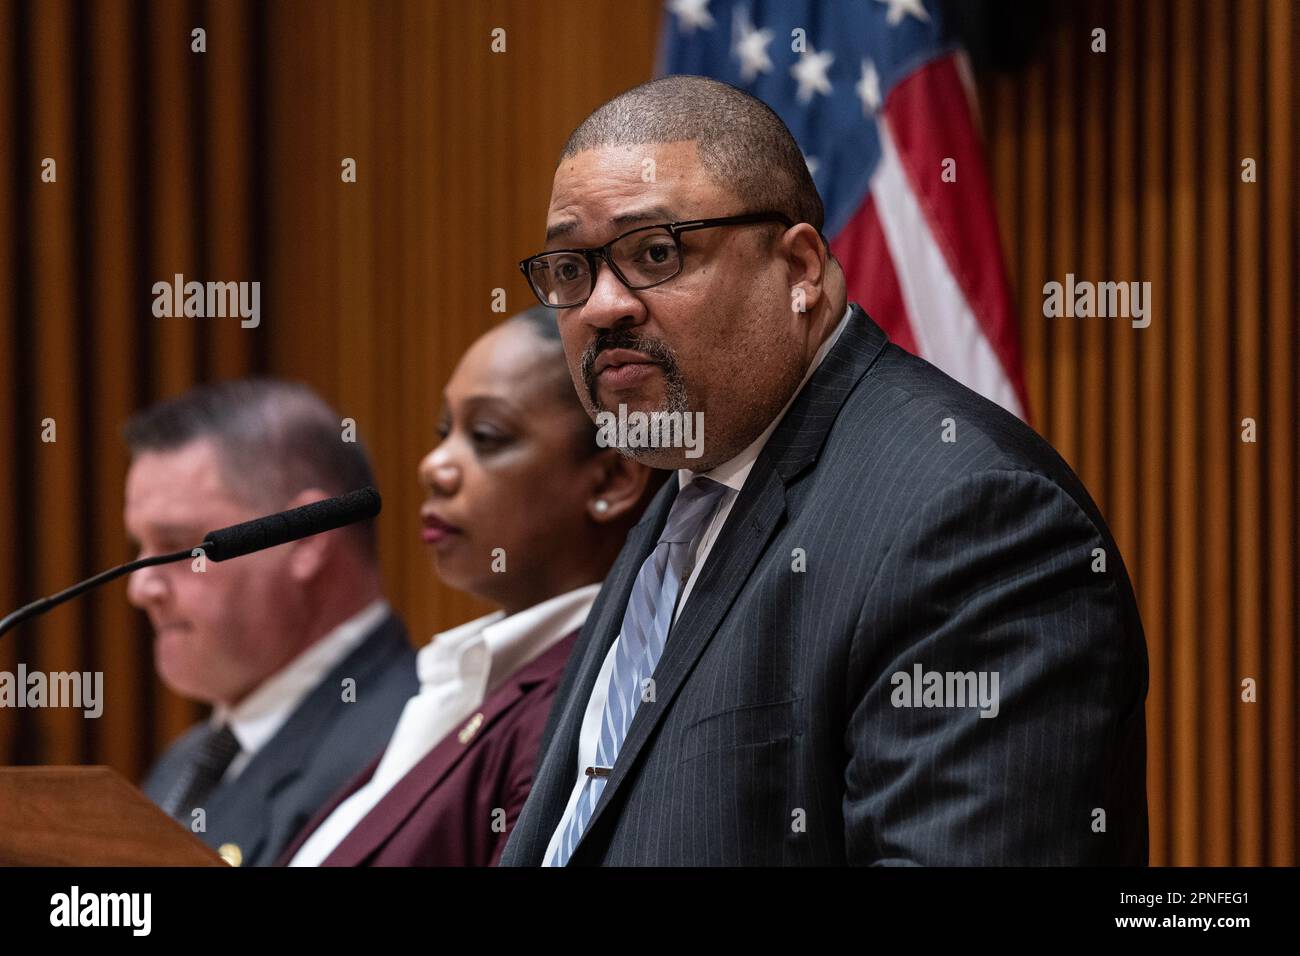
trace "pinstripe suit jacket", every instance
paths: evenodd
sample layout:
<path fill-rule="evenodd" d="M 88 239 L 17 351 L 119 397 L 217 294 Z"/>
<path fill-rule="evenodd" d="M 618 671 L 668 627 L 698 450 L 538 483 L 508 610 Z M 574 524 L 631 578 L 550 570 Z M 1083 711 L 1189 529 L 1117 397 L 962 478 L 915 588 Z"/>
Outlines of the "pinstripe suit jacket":
<path fill-rule="evenodd" d="M 1144 700 L 1147 686 L 1146 648 L 1132 589 L 1112 536 L 1079 480 L 1045 441 L 1017 419 L 897 346 L 855 305 L 850 323 L 763 448 L 666 643 L 655 673 L 656 700 L 640 704 L 609 780 L 571 863 L 623 865 L 930 864 L 1144 864 L 1147 860 Z M 548 721 L 533 787 L 504 853 L 501 865 L 538 865 L 576 783 L 579 727 L 601 663 L 616 637 L 635 575 L 657 540 L 678 485 L 670 480 L 633 530 L 580 635 Z M 898 674 L 916 675 L 929 673 L 998 675 L 998 712 L 905 688 Z"/>

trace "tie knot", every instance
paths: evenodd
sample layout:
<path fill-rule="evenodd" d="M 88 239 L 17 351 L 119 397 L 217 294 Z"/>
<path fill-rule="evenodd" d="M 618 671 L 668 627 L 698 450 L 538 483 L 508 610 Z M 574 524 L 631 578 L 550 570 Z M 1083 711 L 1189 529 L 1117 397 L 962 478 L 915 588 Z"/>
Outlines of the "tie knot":
<path fill-rule="evenodd" d="M 705 522 L 711 515 L 726 489 L 725 485 L 704 477 L 697 477 L 681 489 L 671 508 L 662 534 L 659 539 L 660 543 L 688 543 L 696 537 Z"/>
<path fill-rule="evenodd" d="M 218 728 L 210 731 L 199 747 L 195 759 L 197 764 L 207 770 L 218 774 L 223 773 L 240 751 L 241 747 L 236 736 L 226 723 Z"/>

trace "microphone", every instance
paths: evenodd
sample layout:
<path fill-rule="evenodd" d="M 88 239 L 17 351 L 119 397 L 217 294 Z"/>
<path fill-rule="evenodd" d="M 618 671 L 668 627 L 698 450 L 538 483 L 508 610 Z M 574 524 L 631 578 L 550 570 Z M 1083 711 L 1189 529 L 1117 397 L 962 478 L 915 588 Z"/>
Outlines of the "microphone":
<path fill-rule="evenodd" d="M 342 495 L 206 533 L 201 547 L 208 559 L 218 562 L 248 554 L 375 517 L 381 510 L 380 494 L 373 488 L 367 487 Z"/>
<path fill-rule="evenodd" d="M 209 532 L 198 547 L 207 558 L 219 562 L 345 526 L 374 517 L 381 511 L 381 497 L 375 488 L 367 487 L 349 493 Z M 107 570 L 55 594 L 30 603 L 0 620 L 0 636 L 19 624 L 93 588 L 139 569 L 192 558 L 194 549 L 186 549 L 168 554 L 139 559 Z"/>

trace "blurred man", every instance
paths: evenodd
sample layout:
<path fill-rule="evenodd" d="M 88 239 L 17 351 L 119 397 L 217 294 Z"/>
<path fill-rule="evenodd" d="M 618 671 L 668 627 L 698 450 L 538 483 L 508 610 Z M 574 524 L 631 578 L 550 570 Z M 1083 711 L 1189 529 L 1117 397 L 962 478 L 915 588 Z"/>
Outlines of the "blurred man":
<path fill-rule="evenodd" d="M 626 452 L 649 464 L 679 469 L 630 536 L 586 622 L 549 719 L 534 785 L 503 855 L 503 864 L 1137 864 L 1146 862 L 1145 735 L 1146 649 L 1134 598 L 1119 552 L 1095 506 L 1068 466 L 1027 425 L 898 347 L 846 295 L 845 277 L 822 237 L 823 207 L 798 146 L 775 112 L 740 90 L 700 77 L 665 77 L 619 96 L 585 119 L 567 143 L 553 181 L 545 251 L 521 264 L 540 301 L 556 310 L 572 376 L 590 415 L 703 413 L 703 452 L 627 441 Z"/>
<path fill-rule="evenodd" d="M 147 613 L 155 631 L 154 658 L 159 676 L 173 692 L 214 706 L 210 720 L 191 729 L 160 758 L 142 786 L 147 794 L 232 863 L 267 865 L 335 790 L 361 767 L 390 734 L 405 702 L 418 689 L 413 655 L 403 627 L 382 597 L 371 521 L 198 569 L 188 560 L 140 570 L 129 578 L 128 599 Z M 125 427 L 133 459 L 126 480 L 125 527 L 144 557 L 194 547 L 211 530 L 374 484 L 367 456 L 359 444 L 344 440 L 339 416 L 305 386 L 269 380 L 242 380 L 203 386 L 139 413 Z"/>

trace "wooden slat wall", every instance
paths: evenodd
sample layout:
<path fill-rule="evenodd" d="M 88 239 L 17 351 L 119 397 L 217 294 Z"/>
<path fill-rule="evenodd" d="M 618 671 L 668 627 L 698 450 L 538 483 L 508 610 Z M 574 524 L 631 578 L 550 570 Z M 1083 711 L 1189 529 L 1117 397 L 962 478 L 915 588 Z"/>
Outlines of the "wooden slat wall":
<path fill-rule="evenodd" d="M 1173 865 L 1296 864 L 1296 774 L 1297 404 L 1296 280 L 1300 258 L 1295 186 L 1300 119 L 1295 115 L 1300 16 L 1288 0 L 1094 0 L 1072 6 L 1051 25 L 1036 58 L 1024 69 L 979 78 L 1006 257 L 1019 304 L 1029 393 L 1035 423 L 1080 473 L 1106 514 L 1134 579 L 1146 627 L 1151 661 L 1148 728 L 1152 863 Z M 1151 281 L 1154 319 L 1142 330 L 1121 319 L 1043 318 L 1043 284 L 1067 275 L 1094 281 Z M 1258 163 L 1258 183 L 1243 183 L 1241 161 L 1248 156 Z M 1242 418 L 1257 420 L 1258 443 L 1242 443 Z M 1241 701 L 1243 678 L 1258 682 L 1258 703 Z M 1092 30 L 1106 29 L 1107 52 L 1092 53 Z"/>
<path fill-rule="evenodd" d="M 1268 296 L 1266 326 L 1269 343 L 1265 372 L 1269 386 L 1266 400 L 1259 405 L 1275 426 L 1270 430 L 1273 440 L 1266 450 L 1268 488 L 1265 556 L 1269 619 L 1268 672 L 1272 677 L 1272 692 L 1267 702 L 1267 756 L 1269 768 L 1266 814 L 1269 845 L 1266 851 L 1268 862 L 1296 864 L 1297 828 L 1297 735 L 1300 731 L 1300 715 L 1297 711 L 1297 671 L 1296 640 L 1300 633 L 1300 610 L 1296 602 L 1300 572 L 1297 543 L 1300 539 L 1300 508 L 1296 508 L 1300 477 L 1296 422 L 1300 404 L 1297 370 L 1300 366 L 1300 338 L 1296 331 L 1296 303 L 1300 293 L 1300 195 L 1295 186 L 1300 170 L 1299 70 L 1300 56 L 1300 15 L 1293 5 L 1274 0 L 1267 7 L 1265 23 L 1267 73 L 1264 97 L 1269 120 L 1264 149 L 1275 172 L 1268 184 L 1267 258 L 1263 260 Z"/>
<path fill-rule="evenodd" d="M 492 310 L 493 289 L 505 289 L 508 313 L 530 302 L 514 263 L 539 244 L 553 163 L 568 130 L 601 100 L 651 74 L 659 15 L 658 4 L 570 0 L 553 4 L 219 0 L 0 0 L 0 395 L 0 439 L 11 452 L 0 467 L 0 508 L 0 600 L 7 609 L 131 557 L 121 526 L 122 481 L 128 461 L 118 430 L 131 411 L 202 381 L 262 372 L 308 381 L 357 425 L 374 456 L 386 506 L 381 522 L 382 559 L 390 596 L 418 640 L 484 609 L 437 584 L 416 534 L 416 464 L 432 444 L 442 384 L 469 343 L 503 316 Z M 62 709 L 0 711 L 0 759 L 9 762 L 104 762 L 137 779 L 154 755 L 202 712 L 164 689 L 153 674 L 147 627 L 116 583 L 0 640 L 0 669 L 103 670 L 108 707 L 97 722 Z M 151 285 L 177 273 L 191 278 L 262 281 L 262 327 L 242 330 L 237 321 L 155 319 Z M 57 159 L 58 183 L 40 183 L 40 160 Z M 359 182 L 341 183 L 342 158 L 358 160 Z M 42 444 L 40 421 L 56 420 L 58 442 Z M 192 53 L 190 30 L 207 30 L 207 52 Z M 491 53 L 492 30 L 506 30 L 506 53 Z"/>
<path fill-rule="evenodd" d="M 508 314 L 532 302 L 515 263 L 540 246 L 554 163 L 568 131 L 602 100 L 651 76 L 659 12 L 657 3 L 619 4 L 596 2 L 442 4 L 414 2 L 373 5 L 290 0 L 270 8 L 276 82 L 271 90 L 270 169 L 271 277 L 267 296 L 273 370 L 309 382 L 336 402 L 342 415 L 353 418 L 376 460 L 385 506 L 379 522 L 387 587 L 418 639 L 485 610 L 478 601 L 441 587 L 432 577 L 428 555 L 418 540 L 416 465 L 432 445 L 443 385 L 466 346 L 503 317 L 492 310 L 494 289 L 505 289 Z M 358 182 L 345 185 L 340 175 L 344 157 L 357 160 Z M 505 29 L 506 52 L 491 52 L 492 30 Z"/>
<path fill-rule="evenodd" d="M 483 609 L 436 583 L 416 534 L 416 463 L 432 443 L 441 387 L 468 343 L 497 321 L 492 291 L 504 288 L 508 313 L 530 302 L 513 263 L 538 245 L 555 157 L 569 129 L 602 99 L 651 75 L 660 9 L 657 0 L 451 3 L 405 0 L 374 4 L 344 0 L 0 1 L 0 439 L 11 452 L 0 465 L 0 602 L 6 609 L 129 556 L 119 521 L 126 457 L 117 429 L 132 409 L 201 381 L 263 371 L 309 382 L 356 424 L 373 455 L 386 504 L 379 527 L 387 589 L 418 641 Z M 1004 249 L 1019 307 L 1033 420 L 1080 473 L 1108 516 L 1138 589 L 1152 658 L 1148 712 L 1153 863 L 1296 863 L 1297 406 L 1297 69 L 1300 17 L 1287 0 L 1084 0 L 1050 25 L 1039 52 L 1024 69 L 978 76 Z M 99 722 L 56 711 L 0 711 L 0 761 L 105 762 L 134 777 L 199 711 L 164 691 L 152 673 L 147 630 L 116 584 L 0 641 L 0 666 L 103 669 L 108 706 Z M 152 318 L 150 285 L 177 272 L 198 278 L 262 280 L 262 326 Z M 1155 316 L 1146 330 L 1117 319 L 1043 319 L 1042 284 L 1070 272 L 1083 279 L 1151 281 Z M 59 183 L 39 183 L 41 157 L 59 158 Z M 192 27 L 208 29 L 208 53 L 190 53 Z M 58 444 L 39 442 L 43 417 L 58 420 Z M 1258 160 L 1259 183 L 1239 181 L 1244 156 Z M 1244 676 L 1259 682 L 1259 703 L 1239 701 Z M 1259 443 L 1240 442 L 1243 417 L 1257 419 Z M 1095 26 L 1107 29 L 1107 53 L 1089 51 Z M 359 182 L 341 182 L 343 158 L 358 161 Z M 506 53 L 489 49 L 496 27 L 506 30 Z"/>
<path fill-rule="evenodd" d="M 6 377 L 13 375 L 14 347 L 19 335 L 18 304 L 14 265 L 17 257 L 16 233 L 28 225 L 19 216 L 19 205 L 14 194 L 19 190 L 20 164 L 15 151 L 15 134 L 18 127 L 18 95 L 0 94 L 0 357 L 3 361 L 0 374 Z M 0 559 L 0 603 L 4 611 L 30 599 L 15 566 L 15 558 L 26 541 L 20 540 L 21 530 L 14 517 L 20 499 L 18 470 L 12 462 L 18 459 L 15 431 L 21 420 L 16 388 L 0 386 L 0 433 L 13 456 L 0 456 Z M 9 763 L 19 752 L 18 720 L 0 713 L 0 758 Z M 7 90 L 17 68 L 14 44 L 0 37 L 0 87 Z M 0 640 L 0 670 L 12 673 L 18 661 L 20 634 Z M 15 24 L 14 0 L 0 0 L 0 23 Z"/>

